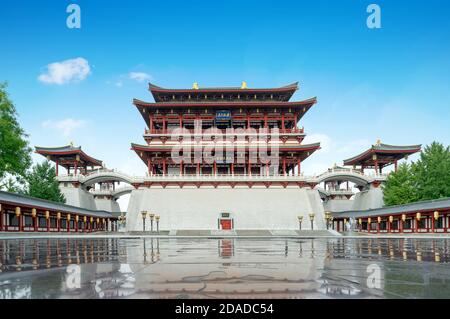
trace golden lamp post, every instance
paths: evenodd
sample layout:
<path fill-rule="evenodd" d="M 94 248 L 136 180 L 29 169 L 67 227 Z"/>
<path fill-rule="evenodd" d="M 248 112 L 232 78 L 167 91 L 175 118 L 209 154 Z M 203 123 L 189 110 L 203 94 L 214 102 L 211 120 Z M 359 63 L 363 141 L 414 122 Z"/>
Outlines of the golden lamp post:
<path fill-rule="evenodd" d="M 149 215 L 151 224 L 151 232 L 153 232 L 153 222 L 155 215 L 154 213 L 150 213 Z"/>
<path fill-rule="evenodd" d="M 309 216 L 311 224 L 311 230 L 313 230 L 313 224 L 315 216 L 315 215 L 316 214 L 313 213 L 309 214 Z"/>
<path fill-rule="evenodd" d="M 22 231 L 23 229 L 22 219 L 21 214 L 22 214 L 21 209 L 20 207 L 16 207 L 15 210 L 15 215 L 19 222 L 19 231 Z"/>
<path fill-rule="evenodd" d="M 159 232 L 159 225 L 160 217 L 161 216 L 157 215 L 155 217 L 156 225 L 158 234 Z"/>
<path fill-rule="evenodd" d="M 303 216 L 298 216 L 299 228 L 300 231 L 302 228 L 302 226 Z"/>
<path fill-rule="evenodd" d="M 420 223 L 421 217 L 421 213 L 419 212 L 417 213 L 416 214 L 416 232 L 419 232 Z"/>
<path fill-rule="evenodd" d="M 143 230 L 145 233 L 145 223 L 147 215 L 147 211 L 141 211 L 141 213 L 143 221 Z"/>

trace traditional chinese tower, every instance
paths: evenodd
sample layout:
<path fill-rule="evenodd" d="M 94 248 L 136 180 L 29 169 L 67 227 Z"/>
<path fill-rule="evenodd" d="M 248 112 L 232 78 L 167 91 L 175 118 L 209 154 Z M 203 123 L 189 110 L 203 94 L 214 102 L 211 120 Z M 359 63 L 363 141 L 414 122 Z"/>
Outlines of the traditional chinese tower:
<path fill-rule="evenodd" d="M 248 88 L 244 81 L 240 87 L 202 88 L 195 82 L 191 89 L 166 89 L 150 83 L 149 87 L 154 99 L 152 103 L 134 99 L 134 103 L 147 125 L 144 135 L 146 145 L 132 144 L 132 148 L 147 166 L 147 177 L 135 183 L 130 201 L 128 226 L 130 230 L 142 230 L 141 211 L 148 211 L 161 216 L 161 229 L 196 229 L 219 230 L 254 229 L 298 229 L 298 216 L 304 216 L 304 229 L 310 228 L 309 215 L 315 214 L 312 227 L 323 228 L 323 210 L 319 195 L 301 174 L 301 163 L 320 147 L 320 143 L 306 145 L 302 144 L 305 134 L 304 129 L 298 126 L 299 121 L 316 102 L 316 98 L 293 102 L 289 100 L 298 88 L 298 83 L 276 88 L 258 89 Z M 183 148 L 182 159 L 175 160 L 173 150 L 180 145 L 186 146 L 194 143 L 200 152 L 211 145 L 226 144 L 228 151 L 221 158 L 215 153 L 212 161 L 196 157 L 196 149 L 186 155 Z M 248 129 L 255 130 L 265 129 L 270 132 L 278 130 L 279 134 L 256 142 Z M 266 145 L 272 158 L 279 160 L 277 165 L 272 161 L 263 160 L 256 154 L 261 148 L 261 142 Z M 212 135 L 209 140 L 204 140 L 204 135 Z"/>

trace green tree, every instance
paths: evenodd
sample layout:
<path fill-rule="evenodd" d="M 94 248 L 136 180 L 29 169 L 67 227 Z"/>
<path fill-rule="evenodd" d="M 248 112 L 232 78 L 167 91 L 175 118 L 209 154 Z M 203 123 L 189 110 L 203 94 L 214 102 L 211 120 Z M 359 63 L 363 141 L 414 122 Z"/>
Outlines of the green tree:
<path fill-rule="evenodd" d="M 20 126 L 17 120 L 17 113 L 14 105 L 7 94 L 6 87 L 7 87 L 6 83 L 0 83 L 0 189 L 13 188 L 11 184 L 15 180 L 25 176 L 27 170 L 30 166 L 31 162 L 31 149 L 28 144 L 27 137 L 24 131 Z"/>
<path fill-rule="evenodd" d="M 420 199 L 421 200 L 426 200 L 437 199 L 446 197 L 450 197 L 450 150 L 448 146 L 446 148 L 442 143 L 434 142 L 430 145 L 425 147 L 425 149 L 420 153 L 420 158 L 417 162 L 412 164 L 412 172 Z"/>
<path fill-rule="evenodd" d="M 387 179 L 383 186 L 384 203 L 387 206 L 405 204 L 412 202 L 417 201 L 419 197 L 416 188 L 415 183 L 410 165 L 406 163 L 401 163 L 398 167 L 397 171 L 390 174 Z"/>
<path fill-rule="evenodd" d="M 34 197 L 53 201 L 58 202 L 65 203 L 65 199 L 58 186 L 58 182 L 56 179 L 56 172 L 54 167 L 48 160 L 40 164 L 36 164 L 26 178 L 27 186 L 25 192 L 26 195 Z"/>

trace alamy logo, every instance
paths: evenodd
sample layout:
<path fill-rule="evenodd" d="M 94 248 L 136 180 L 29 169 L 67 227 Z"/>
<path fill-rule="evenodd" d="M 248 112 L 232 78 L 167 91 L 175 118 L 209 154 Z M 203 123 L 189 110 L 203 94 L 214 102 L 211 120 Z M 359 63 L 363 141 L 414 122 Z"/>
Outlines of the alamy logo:
<path fill-rule="evenodd" d="M 223 131 L 216 127 L 203 130 L 201 120 L 194 121 L 194 128 L 193 132 L 184 128 L 176 128 L 171 131 L 171 143 L 173 143 L 171 151 L 171 158 L 175 164 L 182 164 L 205 163 L 210 164 L 215 163 L 242 164 L 246 163 L 246 150 L 249 151 L 248 157 L 249 163 L 262 163 L 268 165 L 268 171 L 276 172 L 279 164 L 279 128 L 274 128 L 270 129 L 266 128 L 256 129 L 253 128 L 241 129 L 228 128 Z M 236 159 L 234 156 L 236 151 Z"/>
<path fill-rule="evenodd" d="M 370 289 L 381 289 L 381 269 L 379 265 L 375 264 L 371 264 L 367 267 L 366 272 L 369 274 L 367 278 L 367 287 Z"/>
<path fill-rule="evenodd" d="M 368 29 L 380 29 L 381 27 L 381 8 L 379 5 L 375 4 L 370 4 L 367 8 L 367 13 L 371 14 L 367 17 L 366 25 L 367 24 Z"/>
<path fill-rule="evenodd" d="M 67 17 L 66 24 L 69 29 L 80 29 L 81 27 L 81 9 L 79 5 L 75 4 L 71 4 L 67 6 L 66 12 L 70 15 Z"/>
<path fill-rule="evenodd" d="M 77 289 L 81 288 L 81 269 L 79 265 L 75 265 L 73 264 L 68 266 L 66 272 L 67 272 L 66 281 L 66 287 L 69 289 Z"/>

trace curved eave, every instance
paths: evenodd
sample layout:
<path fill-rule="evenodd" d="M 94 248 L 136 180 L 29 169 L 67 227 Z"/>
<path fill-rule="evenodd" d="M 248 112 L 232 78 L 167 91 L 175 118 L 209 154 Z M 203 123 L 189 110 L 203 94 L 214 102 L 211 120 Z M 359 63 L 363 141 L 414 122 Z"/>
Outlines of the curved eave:
<path fill-rule="evenodd" d="M 267 102 L 263 101 L 257 102 L 250 101 L 230 102 L 211 102 L 197 103 L 193 102 L 185 103 L 177 102 L 179 103 L 170 103 L 166 102 L 162 103 L 147 102 L 137 99 L 133 99 L 133 104 L 137 107 L 148 127 L 149 125 L 149 119 L 146 113 L 146 109 L 183 108 L 203 108 L 214 107 L 218 109 L 226 107 L 237 108 L 253 107 L 264 108 L 302 108 L 302 111 L 297 119 L 300 120 L 313 105 L 317 103 L 317 96 L 303 101 L 289 102 L 281 102 L 271 101 Z"/>
<path fill-rule="evenodd" d="M 421 145 L 403 146 L 396 146 L 383 144 L 381 145 L 374 145 L 369 149 L 362 153 L 351 158 L 344 160 L 344 166 L 357 165 L 363 161 L 369 159 L 374 154 L 397 154 L 404 155 L 402 157 L 419 152 L 421 149 Z"/>
<path fill-rule="evenodd" d="M 274 101 L 248 101 L 226 102 L 160 102 L 147 102 L 137 99 L 133 99 L 133 104 L 138 107 L 147 108 L 166 108 L 173 107 L 171 108 L 182 107 L 186 108 L 195 107 L 201 108 L 208 107 L 215 107 L 220 108 L 224 107 L 241 108 L 247 106 L 252 106 L 264 108 L 283 107 L 285 108 L 294 107 L 311 106 L 317 103 L 317 96 L 306 100 L 292 102 Z"/>
<path fill-rule="evenodd" d="M 35 153 L 39 154 L 43 156 L 68 156 L 79 155 L 81 160 L 85 161 L 86 162 L 90 165 L 97 166 L 102 166 L 103 162 L 102 161 L 89 156 L 80 149 L 78 148 L 71 150 L 56 150 L 57 148 L 52 149 L 50 148 L 45 148 L 35 147 Z"/>
<path fill-rule="evenodd" d="M 174 93 L 172 94 L 181 93 L 209 93 L 213 92 L 222 93 L 235 93 L 239 92 L 254 93 L 261 93 L 268 92 L 266 93 L 277 92 L 295 92 L 298 88 L 298 82 L 297 82 L 284 86 L 276 88 L 251 88 L 229 87 L 224 87 L 210 88 L 188 89 L 169 89 L 160 87 L 153 84 L 149 82 L 149 89 L 153 94 L 153 92 L 158 93 Z"/>
<path fill-rule="evenodd" d="M 314 143 L 312 144 L 307 144 L 291 147 L 282 146 L 282 144 L 279 148 L 279 152 L 287 152 L 285 153 L 294 152 L 292 153 L 298 152 L 302 152 L 301 160 L 303 161 L 310 156 L 316 151 L 320 149 L 320 143 Z M 135 151 L 141 159 L 145 162 L 148 157 L 148 153 L 157 152 L 167 152 L 171 150 L 173 146 L 170 145 L 166 146 L 154 146 L 144 145 L 132 143 L 131 146 L 131 150 Z M 143 152 L 143 156 L 140 156 L 139 152 Z"/>

